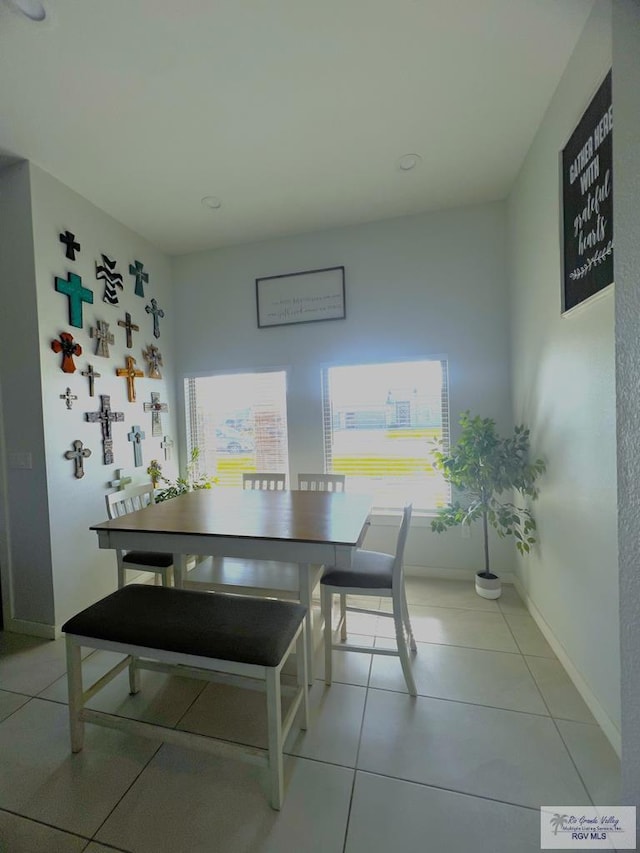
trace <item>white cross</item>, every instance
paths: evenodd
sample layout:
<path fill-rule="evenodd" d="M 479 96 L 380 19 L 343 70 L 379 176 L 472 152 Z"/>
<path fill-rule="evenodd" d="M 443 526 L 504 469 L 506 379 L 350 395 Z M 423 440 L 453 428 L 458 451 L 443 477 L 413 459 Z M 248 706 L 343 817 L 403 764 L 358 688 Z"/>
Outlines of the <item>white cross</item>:
<path fill-rule="evenodd" d="M 126 486 L 132 482 L 132 478 L 125 475 L 123 469 L 116 469 L 115 475 L 115 479 L 109 482 L 109 486 L 113 488 L 117 488 L 119 490 L 124 490 Z"/>

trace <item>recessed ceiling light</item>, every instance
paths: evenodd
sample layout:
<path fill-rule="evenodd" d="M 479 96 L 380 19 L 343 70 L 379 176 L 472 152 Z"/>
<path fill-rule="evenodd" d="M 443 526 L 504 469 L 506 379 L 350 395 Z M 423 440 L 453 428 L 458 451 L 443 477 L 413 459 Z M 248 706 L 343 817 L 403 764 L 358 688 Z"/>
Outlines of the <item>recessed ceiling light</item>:
<path fill-rule="evenodd" d="M 206 196 L 201 199 L 201 204 L 205 207 L 211 209 L 217 209 L 221 208 L 222 204 L 221 200 L 214 196 Z"/>
<path fill-rule="evenodd" d="M 412 153 L 401 156 L 397 162 L 398 168 L 403 171 L 407 171 L 411 170 L 420 164 L 422 158 L 418 154 Z"/>
<path fill-rule="evenodd" d="M 4 0 L 5 4 L 17 12 L 28 18 L 30 20 L 36 22 L 42 22 L 46 19 L 47 15 L 44 5 L 40 0 Z"/>

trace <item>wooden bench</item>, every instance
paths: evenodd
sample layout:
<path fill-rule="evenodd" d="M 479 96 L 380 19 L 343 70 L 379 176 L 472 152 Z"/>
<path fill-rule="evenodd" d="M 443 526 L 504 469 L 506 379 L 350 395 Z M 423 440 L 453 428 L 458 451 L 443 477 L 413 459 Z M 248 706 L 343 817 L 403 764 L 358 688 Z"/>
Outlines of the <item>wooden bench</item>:
<path fill-rule="evenodd" d="M 306 609 L 298 603 L 135 584 L 120 589 L 68 620 L 63 627 L 66 637 L 71 745 L 73 753 L 83 748 L 84 722 L 90 722 L 189 748 L 199 748 L 224 757 L 241 756 L 269 768 L 271 806 L 279 810 L 283 800 L 283 745 L 297 714 L 301 713 L 301 728 L 306 730 L 308 722 L 305 619 Z M 211 681 L 224 680 L 246 684 L 246 678 L 264 681 L 267 707 L 268 751 L 126 718 L 85 708 L 86 702 L 128 666 L 131 694 L 140 690 L 139 669 L 153 669 Z M 110 650 L 124 654 L 125 658 L 87 689 L 82 687 L 81 647 Z M 297 674 L 293 700 L 283 721 L 281 695 L 281 671 L 287 657 L 296 650 Z"/>

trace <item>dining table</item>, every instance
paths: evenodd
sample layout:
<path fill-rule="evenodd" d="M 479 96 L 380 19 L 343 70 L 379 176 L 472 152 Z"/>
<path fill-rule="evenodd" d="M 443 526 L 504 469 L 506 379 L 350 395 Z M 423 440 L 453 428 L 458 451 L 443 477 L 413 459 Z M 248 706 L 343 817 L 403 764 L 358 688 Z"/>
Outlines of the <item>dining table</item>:
<path fill-rule="evenodd" d="M 310 678 L 313 674 L 312 611 L 312 577 L 314 568 L 320 565 L 350 568 L 356 550 L 364 540 L 372 507 L 372 498 L 361 494 L 314 491 L 268 491 L 215 487 L 211 489 L 195 490 L 120 517 L 93 525 L 89 528 L 97 533 L 99 548 L 106 549 L 138 550 L 171 553 L 173 557 L 175 587 L 183 587 L 187 555 L 244 558 L 298 564 L 298 599 L 307 609 L 307 655 Z M 277 577 L 274 577 L 274 596 L 277 596 Z"/>

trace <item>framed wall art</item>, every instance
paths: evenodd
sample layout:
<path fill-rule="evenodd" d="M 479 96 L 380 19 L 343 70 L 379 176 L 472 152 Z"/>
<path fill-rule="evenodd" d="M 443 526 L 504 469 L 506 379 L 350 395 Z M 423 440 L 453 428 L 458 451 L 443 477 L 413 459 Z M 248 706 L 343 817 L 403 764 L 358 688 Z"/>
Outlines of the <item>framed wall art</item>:
<path fill-rule="evenodd" d="M 256 279 L 257 323 L 259 328 L 342 319 L 346 318 L 345 293 L 345 266 L 333 267 L 266 277 Z"/>
<path fill-rule="evenodd" d="M 611 72 L 609 72 L 597 91 L 561 154 L 563 292 L 561 312 L 565 313 L 613 283 L 613 204 L 612 181 L 612 101 Z"/>

